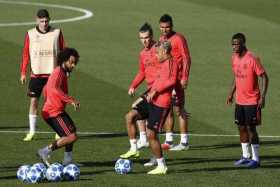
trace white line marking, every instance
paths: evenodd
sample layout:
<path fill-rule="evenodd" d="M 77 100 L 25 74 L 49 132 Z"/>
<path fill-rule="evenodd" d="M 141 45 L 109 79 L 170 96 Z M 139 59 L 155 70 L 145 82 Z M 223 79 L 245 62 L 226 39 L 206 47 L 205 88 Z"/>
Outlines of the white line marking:
<path fill-rule="evenodd" d="M 87 19 L 93 16 L 93 12 L 92 12 L 88 10 L 76 7 L 69 6 L 63 5 L 53 4 L 37 3 L 33 2 L 15 1 L 10 1 L 0 0 L 0 3 L 12 4 L 27 5 L 36 6 L 40 6 L 56 8 L 71 10 L 81 12 L 85 14 L 82 16 L 65 19 L 56 20 L 52 20 L 51 23 L 61 23 L 78 21 L 80 20 Z M 34 25 L 37 23 L 35 22 L 17 22 L 13 23 L 0 23 L 0 27 L 4 27 L 19 26 Z"/>
<path fill-rule="evenodd" d="M 194 134 L 190 133 L 189 136 L 204 137 L 239 137 L 239 135 L 237 135 L 231 134 L 233 135 L 227 134 Z M 111 135 L 124 134 L 127 132 L 77 132 L 78 134 L 83 135 Z M 17 134 L 23 134 L 29 132 L 27 131 L 18 131 L 6 130 L 2 130 L 0 133 Z M 280 138 L 280 136 L 265 135 L 261 135 L 258 137 L 263 138 Z M 36 131 L 36 133 L 41 134 L 53 134 L 56 132 L 52 131 Z M 176 134 L 176 132 L 174 135 L 178 136 L 181 134 Z"/>

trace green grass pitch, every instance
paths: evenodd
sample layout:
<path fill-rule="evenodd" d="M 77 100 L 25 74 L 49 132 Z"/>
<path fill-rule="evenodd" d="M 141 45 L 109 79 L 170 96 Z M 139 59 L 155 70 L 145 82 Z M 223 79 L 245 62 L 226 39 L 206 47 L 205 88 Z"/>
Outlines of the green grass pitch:
<path fill-rule="evenodd" d="M 98 134 L 81 135 L 74 148 L 74 158 L 77 163 L 82 164 L 80 180 L 76 182 L 42 183 L 37 186 L 228 186 L 280 186 L 280 159 L 279 116 L 280 109 L 279 98 L 279 73 L 280 65 L 279 40 L 280 21 L 279 14 L 280 2 L 276 0 L 237 0 L 233 1 L 219 0 L 120 0 L 62 0 L 58 1 L 44 0 L 39 2 L 66 5 L 88 9 L 95 14 L 90 19 L 74 22 L 57 24 L 53 25 L 62 28 L 67 45 L 79 49 L 81 58 L 69 81 L 70 93 L 81 101 L 81 111 L 75 113 L 70 106 L 67 110 L 75 121 L 80 132 L 106 132 L 115 133 L 114 135 Z M 238 137 L 208 136 L 190 136 L 191 150 L 177 153 L 165 152 L 170 173 L 165 176 L 149 176 L 145 174 L 149 169 L 143 167 L 143 163 L 150 157 L 150 149 L 141 150 L 141 159 L 133 161 L 134 165 L 133 172 L 127 175 L 119 175 L 114 172 L 114 163 L 118 156 L 127 150 L 129 146 L 128 139 L 125 133 L 124 115 L 133 100 L 127 96 L 127 89 L 138 68 L 138 53 L 141 47 L 138 37 L 138 27 L 146 21 L 152 24 L 157 39 L 159 35 L 158 18 L 165 13 L 172 14 L 174 21 L 174 29 L 187 37 L 192 59 L 192 63 L 189 86 L 187 90 L 187 110 L 193 114 L 190 122 L 190 134 L 208 134 L 231 135 L 237 134 L 237 130 L 233 122 L 233 107 L 226 106 L 225 102 L 232 76 L 230 62 L 231 50 L 230 39 L 235 32 L 244 32 L 247 37 L 247 47 L 260 56 L 270 78 L 270 84 L 266 106 L 263 112 L 263 124 L 258 130 L 260 135 L 275 136 L 271 138 L 261 138 L 260 154 L 262 167 L 255 170 L 235 168 L 232 162 L 240 157 L 241 150 Z M 9 133 L 5 131 L 27 131 L 27 113 L 29 101 L 26 95 L 27 87 L 19 84 L 19 71 L 24 35 L 31 26 L 19 26 L 17 27 L 0 27 L 0 136 L 0 186 L 27 186 L 16 179 L 17 168 L 23 164 L 31 164 L 39 162 L 35 155 L 37 149 L 52 141 L 55 134 L 38 134 L 36 140 L 26 143 L 22 141 L 23 133 Z M 33 21 L 35 13 L 40 6 L 5 4 L 0 2 L 0 23 L 21 22 Z M 82 13 L 55 8 L 48 8 L 53 19 L 64 19 L 83 15 Z M 63 154 L 62 150 L 53 153 L 52 161 L 61 161 Z M 49 127 L 40 119 L 38 125 L 39 131 L 50 131 Z M 175 141 L 180 141 L 178 135 Z M 145 88 L 141 87 L 138 93 Z"/>

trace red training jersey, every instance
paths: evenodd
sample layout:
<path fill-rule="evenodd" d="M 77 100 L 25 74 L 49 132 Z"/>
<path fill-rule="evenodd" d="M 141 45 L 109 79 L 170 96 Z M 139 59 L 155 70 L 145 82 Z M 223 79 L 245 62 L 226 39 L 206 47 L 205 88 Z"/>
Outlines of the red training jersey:
<path fill-rule="evenodd" d="M 156 73 L 159 66 L 159 63 L 156 56 L 156 50 L 155 43 L 153 40 L 153 44 L 150 48 L 146 48 L 142 49 L 139 55 L 139 69 L 137 74 L 129 87 L 129 88 L 133 88 L 135 89 L 144 81 L 142 80 L 146 80 L 147 85 L 148 89 L 151 88 L 152 85 L 156 77 Z"/>
<path fill-rule="evenodd" d="M 47 83 L 44 88 L 43 91 L 44 96 L 45 100 L 44 105 L 42 110 L 42 114 L 45 120 L 46 119 L 50 117 L 55 117 L 61 113 L 65 112 L 65 106 L 67 103 L 71 103 L 75 100 L 73 98 L 67 95 L 68 93 L 67 75 L 65 70 L 61 67 L 60 66 L 55 68 L 49 77 Z"/>
<path fill-rule="evenodd" d="M 239 57 L 238 54 L 233 54 L 232 57 L 232 69 L 235 77 L 236 91 L 236 103 L 242 105 L 255 105 L 257 104 L 260 97 L 260 92 L 258 84 L 258 76 L 262 75 L 265 71 L 263 67 L 260 62 L 260 59 L 253 54 L 252 52 L 248 51 L 247 51 L 243 57 Z"/>
<path fill-rule="evenodd" d="M 22 55 L 22 61 L 20 69 L 20 71 L 22 75 L 26 75 L 28 65 L 30 62 L 30 40 L 28 32 L 27 32 L 25 36 L 24 43 L 24 45 Z M 60 30 L 58 42 L 59 50 L 63 50 L 61 49 L 65 48 L 65 43 L 63 35 L 61 31 Z M 31 77 L 47 77 L 50 75 L 48 74 L 33 74 L 32 70 L 31 73 Z M 49 32 L 44 33 L 40 32 L 40 31 L 36 26 L 37 31 L 41 34 L 46 34 Z M 48 29 L 51 30 L 51 27 Z"/>
<path fill-rule="evenodd" d="M 155 90 L 158 94 L 153 98 L 152 103 L 157 106 L 165 108 L 169 108 L 171 103 L 171 101 L 172 91 L 177 80 L 178 72 L 178 63 L 176 63 L 174 59 L 171 58 L 159 63 L 160 63 L 160 68 L 157 72 L 157 75 L 155 80 L 152 86 L 151 91 Z"/>
<path fill-rule="evenodd" d="M 183 35 L 179 33 L 175 32 L 168 36 L 162 36 L 160 37 L 160 41 L 168 40 L 171 44 L 172 50 L 171 48 L 171 53 L 173 57 L 178 64 L 179 70 L 178 76 L 178 80 L 183 80 L 188 81 L 191 63 L 191 59 L 187 41 Z"/>

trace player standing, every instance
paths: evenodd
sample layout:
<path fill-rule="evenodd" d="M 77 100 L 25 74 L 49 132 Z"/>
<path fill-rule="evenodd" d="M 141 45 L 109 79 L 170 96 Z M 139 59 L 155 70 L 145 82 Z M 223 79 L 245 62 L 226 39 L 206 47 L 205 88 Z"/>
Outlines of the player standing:
<path fill-rule="evenodd" d="M 153 83 L 156 77 L 159 66 L 159 63 L 156 56 L 156 50 L 155 46 L 156 42 L 153 39 L 153 31 L 151 26 L 147 22 L 140 27 L 139 32 L 139 38 L 144 48 L 140 51 L 139 58 L 139 69 L 137 74 L 129 87 L 128 94 L 132 96 L 139 85 L 145 80 L 147 84 L 148 90 L 151 89 Z M 146 121 L 144 117 L 145 116 L 142 112 L 143 108 L 141 108 L 142 103 L 143 103 L 145 98 L 145 94 L 141 96 L 133 103 L 132 108 L 126 115 L 126 125 L 128 133 L 130 144 L 130 150 L 126 153 L 119 156 L 122 158 L 135 158 L 139 157 L 139 153 L 138 149 L 142 147 L 148 147 L 148 143 L 146 135 Z M 140 141 L 138 141 L 142 143 L 137 143 L 136 138 L 136 123 L 137 121 L 141 123 L 139 128 L 140 134 Z"/>
<path fill-rule="evenodd" d="M 72 162 L 72 155 L 73 143 L 77 140 L 76 129 L 74 123 L 70 117 L 65 111 L 66 104 L 70 104 L 73 105 L 76 111 L 80 106 L 79 102 L 72 97 L 68 96 L 68 86 L 67 79 L 74 68 L 77 64 L 79 59 L 79 54 L 75 49 L 71 48 L 65 48 L 58 54 L 57 59 L 57 66 L 49 77 L 46 85 L 44 88 L 43 92 L 45 100 L 44 105 L 42 111 L 42 115 L 44 119 L 48 124 L 61 138 L 55 141 L 51 144 L 43 148 L 38 150 L 38 154 L 44 163 L 49 164 L 48 159 L 50 154 L 57 149 L 65 146 L 64 160 L 62 164 L 66 165 Z"/>
<path fill-rule="evenodd" d="M 265 97 L 267 92 L 268 84 L 268 77 L 261 63 L 259 58 L 255 56 L 252 52 L 247 49 L 245 44 L 246 40 L 245 35 L 241 33 L 236 33 L 238 34 L 233 35 L 232 40 L 233 55 L 232 56 L 232 67 L 234 78 L 227 100 L 227 104 L 231 104 L 233 100 L 233 96 L 235 92 L 235 100 L 236 104 L 235 109 L 235 122 L 238 126 L 240 136 L 240 140 L 242 149 L 242 155 L 241 159 L 235 162 L 235 165 L 238 166 L 244 165 L 250 168 L 256 168 L 260 166 L 259 151 L 259 139 L 257 131 L 256 126 L 260 124 L 261 116 L 261 110 L 265 104 Z M 251 144 L 252 155 L 252 159 L 250 159 L 250 154 L 249 147 Z M 260 90 L 259 87 L 259 83 L 258 78 L 260 78 Z"/>
<path fill-rule="evenodd" d="M 179 68 L 179 72 L 177 81 L 175 87 L 174 92 L 173 101 L 171 109 L 166 121 L 165 127 L 166 133 L 166 137 L 165 142 L 161 145 L 164 150 L 168 150 L 177 151 L 185 150 L 189 148 L 188 139 L 188 120 L 187 122 L 188 114 L 184 108 L 185 102 L 185 96 L 184 89 L 186 89 L 188 84 L 189 73 L 191 64 L 191 60 L 187 42 L 183 35 L 173 30 L 173 23 L 172 18 L 169 14 L 164 14 L 159 21 L 160 30 L 161 32 L 160 41 L 164 41 L 166 40 L 170 42 L 172 47 L 171 54 L 175 60 L 178 64 Z M 177 117 L 178 115 L 178 120 L 180 128 L 181 139 L 180 144 L 174 146 L 173 141 L 174 116 L 174 115 L 173 112 L 174 110 Z"/>
<path fill-rule="evenodd" d="M 26 74 L 29 62 L 31 66 L 31 72 L 29 84 L 28 96 L 30 97 L 29 118 L 29 133 L 25 136 L 24 141 L 31 141 L 35 135 L 37 118 L 39 98 L 41 94 L 43 88 L 47 81 L 50 74 L 53 70 L 56 65 L 56 57 L 59 51 L 65 47 L 65 42 L 61 30 L 54 28 L 49 25 L 50 18 L 49 13 L 46 9 L 41 9 L 37 11 L 37 16 L 36 20 L 37 24 L 35 28 L 28 30 L 25 37 L 23 52 L 22 56 L 21 71 L 21 75 L 20 80 L 23 85 L 26 81 Z"/>

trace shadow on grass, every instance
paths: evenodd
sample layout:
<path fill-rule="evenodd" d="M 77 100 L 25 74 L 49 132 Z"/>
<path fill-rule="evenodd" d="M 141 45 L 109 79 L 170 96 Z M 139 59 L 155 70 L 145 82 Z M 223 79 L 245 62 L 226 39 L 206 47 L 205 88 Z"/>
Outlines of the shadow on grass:
<path fill-rule="evenodd" d="M 25 129 L 29 127 L 27 126 L 0 126 L 1 131 L 2 130 L 7 129 L 7 130 L 12 129 Z"/>

